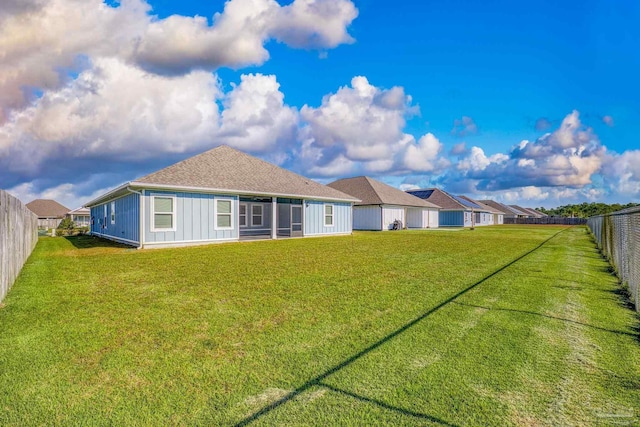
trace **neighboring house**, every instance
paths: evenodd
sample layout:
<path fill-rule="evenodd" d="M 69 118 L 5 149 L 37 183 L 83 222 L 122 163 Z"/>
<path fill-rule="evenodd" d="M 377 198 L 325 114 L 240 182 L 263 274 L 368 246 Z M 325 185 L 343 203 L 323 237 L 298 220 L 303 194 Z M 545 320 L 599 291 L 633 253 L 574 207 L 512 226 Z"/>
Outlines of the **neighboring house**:
<path fill-rule="evenodd" d="M 548 215 L 546 215 L 533 209 L 521 207 L 517 205 L 512 205 L 510 206 L 529 215 L 529 218 L 541 218 Z"/>
<path fill-rule="evenodd" d="M 529 215 L 511 206 L 498 202 L 491 200 L 481 200 L 481 202 L 495 209 L 502 211 L 504 214 L 504 218 L 524 218 Z"/>
<path fill-rule="evenodd" d="M 73 210 L 67 213 L 67 217 L 68 217 L 74 222 L 75 226 L 80 227 L 85 227 L 90 225 L 90 218 L 91 216 L 89 208 L 81 207 Z"/>
<path fill-rule="evenodd" d="M 510 207 L 516 214 L 517 212 L 517 218 L 529 218 L 533 217 L 532 214 L 525 209 L 520 207 L 516 205 L 509 205 L 509 209 Z"/>
<path fill-rule="evenodd" d="M 48 199 L 36 199 L 26 204 L 26 207 L 38 216 L 38 229 L 44 229 L 57 228 L 57 227 L 65 216 L 69 211 L 69 209 L 54 200 Z"/>
<path fill-rule="evenodd" d="M 438 213 L 439 207 L 427 201 L 411 195 L 403 191 L 366 176 L 338 180 L 327 185 L 362 201 L 355 203 L 353 210 L 353 229 L 360 230 L 390 230 L 394 228 L 394 222 L 399 221 L 401 226 L 408 228 L 438 228 Z"/>
<path fill-rule="evenodd" d="M 450 194 L 440 189 L 433 188 L 429 189 L 411 190 L 406 192 L 436 205 L 440 207 L 439 214 L 439 227 L 470 227 L 474 225 L 475 221 L 474 214 L 477 212 L 485 212 L 485 210 L 479 206 L 462 198 Z"/>
<path fill-rule="evenodd" d="M 474 204 L 479 207 L 477 211 L 474 212 L 475 218 L 475 225 L 499 225 L 503 224 L 504 220 L 504 214 L 503 212 L 488 205 L 480 201 L 470 198 L 466 196 L 458 196 L 458 197 Z"/>
<path fill-rule="evenodd" d="M 537 214 L 541 217 L 546 217 L 550 216 L 536 209 L 529 208 L 528 210 L 533 212 Z"/>
<path fill-rule="evenodd" d="M 91 211 L 91 234 L 137 246 L 138 248 L 192 245 L 257 238 L 271 238 L 350 234 L 352 230 L 352 205 L 358 199 L 227 146 L 223 145 L 187 159 L 134 181 L 128 182 L 85 204 Z"/>

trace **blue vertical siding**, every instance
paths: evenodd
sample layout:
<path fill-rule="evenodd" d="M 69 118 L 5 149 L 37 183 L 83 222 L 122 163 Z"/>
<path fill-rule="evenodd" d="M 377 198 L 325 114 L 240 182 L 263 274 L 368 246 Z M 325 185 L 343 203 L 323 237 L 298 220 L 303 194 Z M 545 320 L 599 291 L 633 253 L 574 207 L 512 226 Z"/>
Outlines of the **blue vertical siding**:
<path fill-rule="evenodd" d="M 144 200 L 145 224 L 145 244 L 179 243 L 200 242 L 238 239 L 238 197 L 231 195 L 221 195 L 198 193 L 158 191 L 146 190 Z M 151 231 L 151 218 L 153 214 L 151 207 L 151 199 L 153 195 L 167 195 L 176 197 L 176 206 L 175 231 Z M 216 199 L 232 200 L 232 222 L 233 228 L 229 230 L 215 230 L 214 204 Z"/>
<path fill-rule="evenodd" d="M 140 241 L 139 230 L 140 213 L 139 209 L 140 205 L 140 195 L 133 193 L 96 206 L 91 207 L 91 216 L 92 220 L 91 229 L 92 234 L 132 244 L 138 245 Z M 112 202 L 115 202 L 115 224 L 111 224 L 111 216 Z M 106 216 L 105 213 L 105 205 L 106 207 Z"/>
<path fill-rule="evenodd" d="M 466 222 L 464 212 L 465 211 L 449 211 L 439 210 L 439 225 L 443 227 L 452 226 L 460 227 L 465 226 L 470 226 L 471 222 L 469 218 Z"/>
<path fill-rule="evenodd" d="M 314 235 L 347 234 L 352 232 L 352 207 L 350 203 L 313 201 L 309 200 L 304 202 L 303 206 L 304 212 L 304 236 Z M 324 204 L 332 204 L 334 207 L 334 225 L 329 227 L 324 225 Z"/>

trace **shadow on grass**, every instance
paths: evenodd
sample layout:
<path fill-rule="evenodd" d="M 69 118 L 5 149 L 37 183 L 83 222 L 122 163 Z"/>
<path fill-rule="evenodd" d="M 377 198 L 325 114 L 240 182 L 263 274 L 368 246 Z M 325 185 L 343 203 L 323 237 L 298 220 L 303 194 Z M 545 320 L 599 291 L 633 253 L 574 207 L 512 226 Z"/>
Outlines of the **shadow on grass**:
<path fill-rule="evenodd" d="M 631 329 L 634 331 L 638 343 L 640 343 L 640 312 L 637 311 L 635 305 L 633 298 L 629 290 L 625 285 L 619 284 L 616 288 L 611 291 L 614 295 L 619 305 L 634 312 L 634 324 Z"/>
<path fill-rule="evenodd" d="M 498 307 L 490 307 L 458 302 L 454 302 L 454 304 L 470 307 L 494 311 L 499 311 L 517 313 L 537 316 L 560 321 L 574 324 L 598 330 L 615 334 L 631 336 L 638 339 L 637 331 L 629 332 L 609 329 L 573 320 L 549 315 L 531 311 Z"/>
<path fill-rule="evenodd" d="M 446 426 L 456 427 L 456 425 L 433 416 L 397 407 L 378 400 L 359 395 L 348 391 L 337 388 L 322 382 L 317 385 L 323 387 L 329 390 L 364 402 L 374 404 L 380 407 L 409 416 L 416 418 L 431 421 Z"/>
<path fill-rule="evenodd" d="M 248 425 L 266 415 L 275 409 L 285 404 L 313 387 L 326 386 L 323 381 L 333 374 L 347 367 L 364 356 L 377 349 L 396 337 L 400 335 L 434 313 L 488 280 L 539 249 L 551 240 L 563 232 L 572 228 L 568 227 L 560 230 L 542 242 L 532 249 L 521 255 L 493 272 L 450 297 L 369 346 L 339 363 L 335 365 L 303 384 L 280 399 L 266 406 L 235 424 L 236 427 L 240 427 Z M 377 404 L 388 409 L 393 407 L 385 403 L 369 399 L 368 402 Z M 429 417 L 442 423 L 447 422 L 424 414 L 419 414 L 425 417 Z"/>
<path fill-rule="evenodd" d="M 108 247 L 128 249 L 133 249 L 133 246 L 123 244 L 119 243 L 109 240 L 89 235 L 80 235 L 76 236 L 65 236 L 64 238 L 72 244 L 75 248 L 80 249 L 87 249 L 103 247 Z"/>

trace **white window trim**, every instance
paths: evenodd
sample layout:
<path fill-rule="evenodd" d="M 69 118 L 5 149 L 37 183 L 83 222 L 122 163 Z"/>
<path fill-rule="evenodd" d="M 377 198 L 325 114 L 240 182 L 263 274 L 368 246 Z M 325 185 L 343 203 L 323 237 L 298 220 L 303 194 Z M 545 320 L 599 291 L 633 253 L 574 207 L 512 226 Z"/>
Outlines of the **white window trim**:
<path fill-rule="evenodd" d="M 177 215 L 176 216 L 177 203 L 177 199 L 176 195 L 172 194 L 150 194 L 150 232 L 169 232 L 176 231 Z M 172 205 L 173 209 L 172 213 L 172 228 L 165 228 L 155 229 L 155 197 L 162 198 L 169 198 L 173 199 Z M 165 214 L 169 212 L 164 213 Z"/>
<path fill-rule="evenodd" d="M 110 205 L 111 212 L 110 213 L 110 220 L 111 224 L 115 224 L 116 223 L 115 210 L 115 205 L 116 207 L 115 201 L 112 201 Z"/>
<path fill-rule="evenodd" d="M 323 204 L 323 226 L 326 227 L 334 227 L 335 225 L 335 205 L 333 204 Z M 333 212 L 329 215 L 326 213 L 326 209 L 327 205 L 332 207 L 331 212 Z M 326 220 L 328 216 L 332 217 L 331 218 L 331 224 L 326 224 Z"/>
<path fill-rule="evenodd" d="M 234 230 L 234 215 L 235 199 L 229 198 L 214 198 L 214 230 Z M 230 227 L 218 227 L 218 201 L 227 201 L 231 202 L 231 212 L 228 214 L 220 214 L 223 215 L 230 215 Z"/>
<path fill-rule="evenodd" d="M 251 225 L 252 227 L 257 226 L 263 226 L 264 222 L 264 206 L 260 204 L 254 204 L 252 205 L 251 206 Z M 253 208 L 255 207 L 259 207 L 260 209 L 260 216 L 259 214 L 260 219 L 260 223 L 254 223 L 254 217 Z"/>
<path fill-rule="evenodd" d="M 248 204 L 246 203 L 239 203 L 239 208 L 238 221 L 239 227 L 244 228 L 248 226 L 248 220 L 247 222 L 248 212 Z M 243 226 L 240 222 L 240 218 L 243 216 L 244 216 L 245 222 Z M 241 207 L 244 206 L 245 208 L 245 214 L 243 215 L 241 213 L 240 207 Z M 217 218 L 216 216 L 216 220 L 217 222 Z"/>
<path fill-rule="evenodd" d="M 103 206 L 103 222 L 102 227 L 103 229 L 107 229 L 107 205 L 106 202 Z"/>

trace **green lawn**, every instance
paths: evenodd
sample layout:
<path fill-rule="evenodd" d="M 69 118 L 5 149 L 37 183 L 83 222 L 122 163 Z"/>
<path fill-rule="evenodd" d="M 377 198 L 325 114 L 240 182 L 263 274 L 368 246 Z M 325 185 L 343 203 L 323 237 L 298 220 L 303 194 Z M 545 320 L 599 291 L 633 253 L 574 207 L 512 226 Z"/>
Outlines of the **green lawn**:
<path fill-rule="evenodd" d="M 353 236 L 238 243 L 188 248 L 138 251 L 86 237 L 42 239 L 0 309 L 0 426 L 49 425 L 529 425 L 640 425 L 640 318 L 626 306 L 618 284 L 584 228 L 502 226 L 460 231 L 417 231 L 357 233 Z"/>

